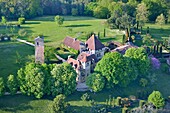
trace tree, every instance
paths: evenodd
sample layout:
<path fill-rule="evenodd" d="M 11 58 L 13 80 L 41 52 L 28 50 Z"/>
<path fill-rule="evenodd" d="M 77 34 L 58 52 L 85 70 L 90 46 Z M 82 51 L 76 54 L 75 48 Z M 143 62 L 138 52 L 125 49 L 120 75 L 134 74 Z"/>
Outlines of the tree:
<path fill-rule="evenodd" d="M 72 12 L 71 10 L 72 16 L 77 16 L 78 14 L 78 9 L 74 8 L 72 8 Z"/>
<path fill-rule="evenodd" d="M 55 15 L 55 21 L 59 26 L 63 24 L 64 20 L 65 19 L 61 16 L 57 15 L 56 17 Z"/>
<path fill-rule="evenodd" d="M 61 94 L 57 96 L 56 95 L 56 99 L 55 97 L 52 104 L 52 111 L 55 113 L 65 113 L 67 111 L 68 105 L 65 101 L 65 96 Z"/>
<path fill-rule="evenodd" d="M 94 92 L 98 92 L 102 90 L 104 88 L 105 84 L 105 80 L 103 76 L 101 74 L 97 73 L 92 73 L 94 74 L 89 75 L 86 80 L 86 85 L 90 87 Z"/>
<path fill-rule="evenodd" d="M 108 18 L 109 14 L 110 16 L 108 8 L 100 6 L 97 6 L 94 10 L 94 17 L 98 18 L 102 18 L 103 19 Z"/>
<path fill-rule="evenodd" d="M 76 77 L 77 75 L 75 71 L 71 65 L 66 63 L 62 63 L 64 64 L 57 65 L 56 64 L 51 72 L 52 77 L 52 81 L 51 92 L 53 96 L 60 94 L 68 95 L 72 93 L 74 90 L 75 92 L 76 84 Z"/>
<path fill-rule="evenodd" d="M 136 68 L 137 68 L 139 76 L 141 77 L 143 76 L 147 76 L 145 75 L 149 72 L 150 66 L 150 61 L 148 57 L 145 49 L 141 47 L 139 48 L 131 48 L 126 51 L 125 56 L 131 58 L 134 63 Z"/>
<path fill-rule="evenodd" d="M 151 21 L 155 21 L 158 15 L 160 15 L 162 13 L 166 13 L 166 9 L 161 2 L 162 1 L 164 0 L 142 0 L 142 1 L 146 6 L 149 12 L 148 19 Z"/>
<path fill-rule="evenodd" d="M 18 79 L 21 92 L 28 95 L 33 95 L 37 98 L 41 98 L 44 94 L 45 93 L 44 90 L 45 86 L 44 82 L 46 70 L 41 66 L 43 65 L 32 63 L 30 63 L 25 66 L 26 67 L 19 69 L 17 75 L 18 73 L 17 79 Z"/>
<path fill-rule="evenodd" d="M 126 14 L 122 15 L 121 17 L 117 18 L 115 22 L 119 29 L 121 28 L 125 29 L 129 29 L 130 31 L 130 27 L 134 25 L 135 23 L 135 19 L 132 17 Z"/>
<path fill-rule="evenodd" d="M 0 96 L 4 95 L 5 91 L 5 87 L 3 78 L 1 76 L 0 79 Z"/>
<path fill-rule="evenodd" d="M 3 17 L 2 15 L 1 19 L 1 23 L 4 25 L 6 25 L 7 21 L 4 15 Z"/>
<path fill-rule="evenodd" d="M 148 102 L 152 103 L 156 108 L 161 108 L 165 105 L 165 101 L 163 97 L 162 98 L 162 94 L 158 91 L 154 91 L 149 95 L 148 100 Z"/>
<path fill-rule="evenodd" d="M 163 14 L 160 14 L 156 19 L 156 23 L 160 25 L 161 25 L 161 28 L 163 24 L 164 26 L 165 22 L 165 18 Z"/>
<path fill-rule="evenodd" d="M 7 86 L 9 89 L 9 90 L 12 95 L 16 93 L 18 89 L 17 84 L 17 82 L 14 76 L 15 75 L 9 75 L 7 81 Z"/>
<path fill-rule="evenodd" d="M 139 25 L 140 27 L 141 25 L 141 28 L 148 19 L 149 12 L 145 4 L 143 3 L 137 5 L 137 9 L 136 14 L 137 12 L 136 16 L 137 26 L 137 30 Z"/>
<path fill-rule="evenodd" d="M 105 54 L 105 55 L 97 64 L 95 68 L 96 73 L 97 72 L 100 72 L 102 75 L 106 80 L 106 87 L 110 88 L 116 85 L 123 86 L 125 87 L 126 86 L 133 80 L 135 80 L 137 76 L 137 72 L 133 62 L 128 58 L 124 57 L 120 53 L 116 52 L 112 52 Z"/>

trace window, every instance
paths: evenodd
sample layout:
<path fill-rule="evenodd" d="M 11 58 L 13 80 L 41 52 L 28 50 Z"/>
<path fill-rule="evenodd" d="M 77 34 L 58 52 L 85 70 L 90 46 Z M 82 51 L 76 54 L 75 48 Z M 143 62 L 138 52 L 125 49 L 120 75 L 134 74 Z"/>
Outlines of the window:
<path fill-rule="evenodd" d="M 37 42 L 37 46 L 39 46 L 39 42 Z"/>
<path fill-rule="evenodd" d="M 86 64 L 86 67 L 90 66 L 89 65 L 88 61 Z"/>
<path fill-rule="evenodd" d="M 100 57 L 102 55 L 99 53 L 98 52 L 97 57 Z"/>

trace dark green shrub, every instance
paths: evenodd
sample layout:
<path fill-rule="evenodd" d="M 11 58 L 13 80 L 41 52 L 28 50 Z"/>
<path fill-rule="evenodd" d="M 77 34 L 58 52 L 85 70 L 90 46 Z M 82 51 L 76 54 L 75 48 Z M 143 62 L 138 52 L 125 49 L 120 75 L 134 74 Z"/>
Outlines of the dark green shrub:
<path fill-rule="evenodd" d="M 86 93 L 82 95 L 81 98 L 82 101 L 89 101 L 91 99 L 89 94 L 87 93 Z"/>
<path fill-rule="evenodd" d="M 25 18 L 21 17 L 22 18 L 18 18 L 18 23 L 19 25 L 24 24 L 25 24 Z"/>
<path fill-rule="evenodd" d="M 108 113 L 107 109 L 105 105 L 97 104 L 95 105 L 93 105 L 91 109 L 91 113 Z"/>
<path fill-rule="evenodd" d="M 167 65 L 169 64 L 163 63 L 161 65 L 161 71 L 165 73 L 169 73 L 169 69 L 170 67 Z"/>

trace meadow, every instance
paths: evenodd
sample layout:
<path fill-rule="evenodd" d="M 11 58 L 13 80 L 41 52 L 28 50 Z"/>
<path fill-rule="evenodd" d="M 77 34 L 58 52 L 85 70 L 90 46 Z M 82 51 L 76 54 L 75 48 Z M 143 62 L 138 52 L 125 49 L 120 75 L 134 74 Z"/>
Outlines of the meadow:
<path fill-rule="evenodd" d="M 86 34 L 90 32 L 95 32 L 97 35 L 100 31 L 100 40 L 104 43 L 111 40 L 122 41 L 122 32 L 115 29 L 111 30 L 105 27 L 105 20 L 101 19 L 98 19 L 90 17 L 80 17 L 64 16 L 65 20 L 63 26 L 58 26 L 54 21 L 54 16 L 45 16 L 43 17 L 39 17 L 31 20 L 27 20 L 26 23 L 19 28 L 15 29 L 13 33 L 17 34 L 20 29 L 24 29 L 27 33 L 27 35 L 20 38 L 33 42 L 35 36 L 39 34 L 43 34 L 45 38 L 45 45 L 54 47 L 58 47 L 63 40 L 66 36 L 72 36 L 84 41 L 86 40 Z M 34 48 L 24 44 L 17 42 L 0 42 L 0 75 L 6 79 L 9 74 L 13 74 L 16 75 L 18 69 L 22 67 L 28 60 L 28 55 L 34 55 Z M 129 95 L 136 95 L 137 97 L 137 92 L 145 90 L 150 93 L 154 90 L 159 90 L 163 95 L 166 99 L 170 94 L 169 90 L 166 90 L 170 88 L 169 79 L 170 81 L 170 76 L 161 72 L 154 71 L 156 82 L 153 84 L 149 84 L 146 88 L 140 87 L 136 80 L 126 88 L 122 88 L 116 87 L 111 90 L 105 90 L 98 93 L 94 93 L 88 92 L 91 96 L 96 102 L 101 104 L 105 104 L 106 99 L 108 99 L 110 95 L 114 97 L 120 96 L 123 97 L 129 97 Z M 0 97 L 0 113 L 14 113 L 12 112 L 21 113 L 50 113 L 50 104 L 52 103 L 53 97 L 44 97 L 41 99 L 35 99 L 34 97 L 18 94 L 20 95 L 9 95 Z M 84 92 L 74 92 L 73 94 L 67 97 L 67 101 L 71 104 L 71 107 L 79 113 L 90 113 L 90 102 L 81 100 L 81 97 Z M 169 37 L 170 33 L 169 31 L 170 25 L 159 26 L 154 24 L 147 23 L 143 29 L 145 33 L 147 26 L 151 27 L 150 28 L 150 32 L 154 38 L 160 39 Z M 11 33 L 9 29 L 0 28 L 0 33 Z M 17 53 L 22 58 L 22 62 L 18 64 L 15 59 L 18 57 Z M 111 112 L 116 113 L 121 113 L 120 109 L 115 109 Z M 106 30 L 106 37 L 103 37 L 104 27 Z"/>

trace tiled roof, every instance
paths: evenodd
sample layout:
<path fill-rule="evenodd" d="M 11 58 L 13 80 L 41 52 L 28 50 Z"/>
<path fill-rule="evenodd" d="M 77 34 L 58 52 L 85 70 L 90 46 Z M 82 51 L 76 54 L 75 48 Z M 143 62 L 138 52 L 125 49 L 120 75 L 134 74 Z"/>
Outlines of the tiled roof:
<path fill-rule="evenodd" d="M 101 49 L 105 47 L 99 40 L 95 35 L 92 35 L 86 42 L 87 48 L 88 48 L 92 50 L 97 50 Z"/>
<path fill-rule="evenodd" d="M 76 50 L 80 50 L 80 41 L 75 38 L 67 37 L 64 39 L 64 43 L 63 41 L 64 45 L 65 45 Z"/>
<path fill-rule="evenodd" d="M 75 67 L 75 69 L 80 69 L 81 67 L 81 62 L 79 62 L 79 61 L 72 58 L 68 58 L 67 63 L 68 63 Z"/>
<path fill-rule="evenodd" d="M 125 54 L 126 50 L 128 50 L 130 48 L 136 48 L 138 46 L 127 45 L 122 46 L 118 47 L 111 51 L 112 52 L 116 52 L 116 51 L 122 54 Z"/>
<path fill-rule="evenodd" d="M 94 60 L 96 63 L 97 61 L 97 59 L 95 55 L 93 54 L 89 54 L 84 52 L 80 54 L 79 55 L 77 58 L 78 60 L 82 62 L 86 62 Z"/>

